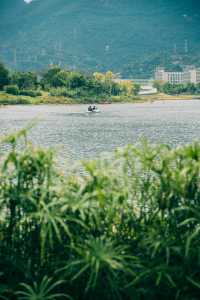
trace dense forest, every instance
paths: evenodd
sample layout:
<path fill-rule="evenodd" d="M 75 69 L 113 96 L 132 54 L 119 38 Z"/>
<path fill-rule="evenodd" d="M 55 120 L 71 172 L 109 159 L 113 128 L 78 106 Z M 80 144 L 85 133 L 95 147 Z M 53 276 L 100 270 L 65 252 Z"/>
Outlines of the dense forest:
<path fill-rule="evenodd" d="M 94 72 L 98 70 L 103 72 L 109 69 L 121 73 L 123 77 L 151 77 L 155 66 L 162 64 L 169 69 L 178 69 L 185 64 L 199 64 L 199 56 L 198 52 L 199 46 L 200 23 L 199 2 L 195 0 L 176 1 L 168 0 L 125 0 L 121 1 L 107 0 L 75 0 L 35 0 L 28 5 L 22 0 L 1 0 L 0 7 L 0 59 L 15 69 L 26 70 L 33 70 L 40 69 L 51 63 L 57 64 L 74 69 L 92 70 Z"/>

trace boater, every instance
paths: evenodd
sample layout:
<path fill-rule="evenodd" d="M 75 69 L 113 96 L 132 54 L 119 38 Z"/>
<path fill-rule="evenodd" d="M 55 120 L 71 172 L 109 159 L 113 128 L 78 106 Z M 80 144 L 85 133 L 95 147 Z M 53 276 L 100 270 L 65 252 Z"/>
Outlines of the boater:
<path fill-rule="evenodd" d="M 93 111 L 93 109 L 91 105 L 88 107 L 88 111 Z"/>

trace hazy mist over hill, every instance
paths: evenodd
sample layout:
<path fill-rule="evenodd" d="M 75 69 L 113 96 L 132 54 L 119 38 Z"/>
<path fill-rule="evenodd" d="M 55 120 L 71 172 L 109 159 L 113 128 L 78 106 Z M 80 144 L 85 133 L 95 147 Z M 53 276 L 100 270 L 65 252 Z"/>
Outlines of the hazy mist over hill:
<path fill-rule="evenodd" d="M 123 76 L 150 77 L 156 65 L 162 64 L 172 68 L 189 63 L 198 64 L 200 44 L 200 2 L 196 0 L 98 0 L 34 0 L 28 4 L 21 0 L 0 0 L 0 59 L 13 68 L 20 69 L 41 69 L 52 63 L 79 69 L 95 71 L 111 69 L 116 72 L 121 72 Z"/>

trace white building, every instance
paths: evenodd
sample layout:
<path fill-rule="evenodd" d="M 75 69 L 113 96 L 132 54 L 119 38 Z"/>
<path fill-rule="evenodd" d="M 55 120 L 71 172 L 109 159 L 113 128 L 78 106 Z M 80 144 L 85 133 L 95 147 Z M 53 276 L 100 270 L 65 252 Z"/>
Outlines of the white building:
<path fill-rule="evenodd" d="M 193 83 L 195 84 L 200 83 L 200 69 L 198 69 L 194 67 L 187 67 L 181 72 L 168 72 L 163 68 L 157 68 L 155 74 L 155 80 L 163 81 L 164 82 L 168 82 L 172 84 L 178 84 Z"/>

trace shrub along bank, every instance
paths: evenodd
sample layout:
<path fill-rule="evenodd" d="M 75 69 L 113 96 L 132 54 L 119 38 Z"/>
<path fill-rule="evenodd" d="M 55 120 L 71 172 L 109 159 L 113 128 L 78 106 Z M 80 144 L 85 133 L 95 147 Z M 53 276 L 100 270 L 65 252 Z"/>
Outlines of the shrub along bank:
<path fill-rule="evenodd" d="M 51 97 L 58 98 L 65 98 L 66 102 L 70 99 L 75 103 L 103 102 L 112 101 L 114 96 L 127 97 L 131 98 L 137 95 L 140 89 L 139 85 L 135 84 L 131 81 L 117 82 L 114 74 L 110 71 L 106 72 L 105 74 L 101 73 L 88 74 L 78 71 L 62 69 L 58 66 L 54 66 L 39 74 L 32 72 L 12 72 L 6 69 L 4 65 L 0 63 L 0 90 L 4 91 L 8 94 L 18 96 L 22 95 L 34 98 L 42 96 L 45 92 L 52 99 Z"/>
<path fill-rule="evenodd" d="M 167 83 L 160 81 L 155 81 L 154 84 L 154 86 L 159 92 L 164 93 L 168 95 L 199 95 L 200 93 L 200 83 L 196 84 L 192 83 L 182 84 L 172 84 L 167 82 Z"/>
<path fill-rule="evenodd" d="M 65 176 L 59 173 L 54 163 L 54 155 L 51 150 L 35 148 L 27 142 L 26 132 L 22 131 L 16 136 L 10 136 L 3 142 L 11 144 L 9 153 L 1 155 L 0 176 L 0 293 L 2 299 L 24 299 L 28 300 L 63 299 L 68 296 L 78 300 L 83 299 L 131 299 L 200 299 L 200 262 L 199 257 L 200 241 L 200 143 L 195 143 L 175 149 L 162 145 L 155 146 L 144 143 L 140 146 L 129 146 L 122 150 L 118 150 L 109 158 L 104 158 L 83 162 L 84 171 L 82 175 L 75 172 Z M 17 143 L 26 145 L 18 151 Z"/>

